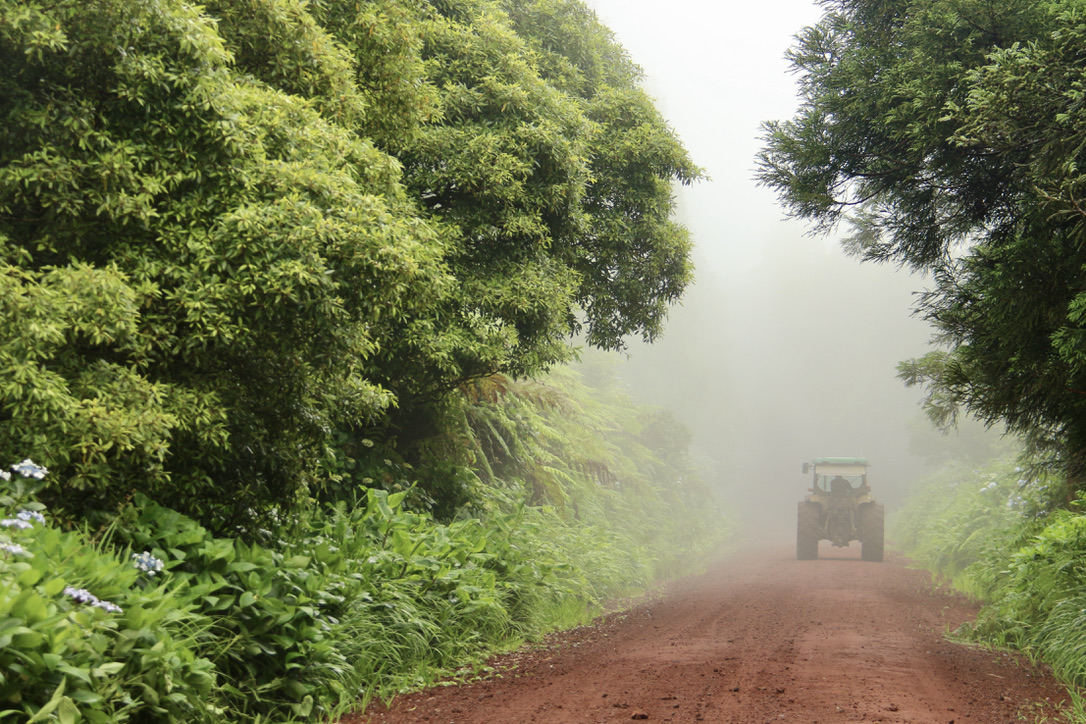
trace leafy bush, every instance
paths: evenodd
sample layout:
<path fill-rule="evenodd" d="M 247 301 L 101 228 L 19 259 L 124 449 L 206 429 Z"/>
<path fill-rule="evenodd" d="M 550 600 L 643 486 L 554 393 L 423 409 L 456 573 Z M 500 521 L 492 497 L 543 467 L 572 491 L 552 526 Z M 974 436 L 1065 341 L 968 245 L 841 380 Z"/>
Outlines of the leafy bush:
<path fill-rule="evenodd" d="M 1062 481 L 1045 473 L 1026 470 L 1019 462 L 1017 453 L 1010 453 L 977 468 L 950 464 L 915 488 L 906 504 L 892 520 L 891 537 L 899 547 L 920 564 L 975 595 L 984 596 L 991 583 L 987 572 L 993 560 L 1003 555 L 1025 531 L 1034 531 L 1063 492 Z"/>
<path fill-rule="evenodd" d="M 264 531 L 265 544 L 248 544 L 216 537 L 190 519 L 139 496 L 119 522 L 115 537 L 164 561 L 166 574 L 197 613 L 213 623 L 195 639 L 195 651 L 216 662 L 219 704 L 236 720 L 335 714 L 372 695 L 431 682 L 435 676 L 461 666 L 486 651 L 549 628 L 535 619 L 537 606 L 547 610 L 562 598 L 578 598 L 583 613 L 597 600 L 581 594 L 582 577 L 562 556 L 537 545 L 538 526 L 526 524 L 521 515 L 496 516 L 489 528 L 474 518 L 437 525 L 428 515 L 402 509 L 406 494 L 369 490 L 358 505 L 313 509 L 282 523 L 279 532 Z"/>
<path fill-rule="evenodd" d="M 1061 510 L 1046 518 L 1042 525 L 1029 528 L 1000 556 L 994 556 L 985 563 L 983 599 L 987 602 L 970 632 L 979 639 L 1005 646 L 1034 650 L 1062 674 L 1081 684 L 1086 680 L 1086 649 L 1082 648 L 1086 640 L 1073 626 L 1086 622 L 1079 604 L 1086 593 L 1086 571 L 1083 567 L 1083 555 L 1086 550 L 1086 519 L 1079 504 L 1072 510 Z"/>
<path fill-rule="evenodd" d="M 1077 686 L 1086 685 L 1086 518 L 1086 499 L 1080 499 L 1061 509 L 1054 504 L 1064 496 L 1063 478 L 1021 469 L 1008 456 L 981 470 L 945 474 L 913 493 L 905 510 L 895 522 L 896 539 L 919 562 L 985 603 L 974 623 L 965 625 L 959 633 L 987 644 L 1024 650 L 1051 665 L 1058 676 Z"/>
<path fill-rule="evenodd" d="M 554 598 L 557 566 L 537 557 L 522 528 L 509 519 L 494 537 L 475 519 L 437 526 L 425 515 L 403 511 L 401 495 L 370 490 L 363 505 L 314 512 L 292 522 L 292 540 L 270 540 L 268 547 L 214 537 L 193 520 L 139 497 L 108 535 L 120 554 L 89 542 L 85 531 L 64 532 L 46 524 L 41 505 L 6 496 L 0 502 L 12 516 L 3 518 L 0 548 L 0 710 L 44 717 L 56 712 L 62 721 L 275 721 L 335 715 L 376 693 L 425 683 L 509 638 L 514 631 L 514 612 L 525 600 Z"/>
<path fill-rule="evenodd" d="M 130 721 L 195 722 L 212 720 L 217 713 L 209 696 L 217 679 L 211 661 L 196 654 L 196 642 L 211 625 L 183 595 L 143 574 L 125 557 L 88 543 L 85 533 L 61 531 L 49 524 L 48 512 L 17 487 L 14 494 L 1 495 L 0 572 L 0 718 L 18 713 L 35 721 L 53 717 L 62 722 L 84 721 L 101 724 Z"/>

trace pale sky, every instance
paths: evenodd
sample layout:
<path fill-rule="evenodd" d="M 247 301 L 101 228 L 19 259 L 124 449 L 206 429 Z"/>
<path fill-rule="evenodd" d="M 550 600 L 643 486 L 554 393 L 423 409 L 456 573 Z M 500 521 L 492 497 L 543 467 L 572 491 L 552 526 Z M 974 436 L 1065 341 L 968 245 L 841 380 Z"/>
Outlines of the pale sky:
<path fill-rule="evenodd" d="M 703 0 L 587 0 L 647 74 L 647 88 L 694 158 L 712 180 L 682 191 L 682 204 L 693 212 L 684 220 L 694 233 L 703 263 L 715 267 L 743 263 L 760 253 L 760 239 L 781 227 L 783 214 L 770 190 L 755 187 L 751 180 L 761 122 L 790 117 L 796 104 L 794 79 L 783 56 L 799 29 L 818 20 L 821 10 L 810 0 L 765 0 L 761 2 L 707 2 Z M 794 224 L 801 235 L 804 227 Z"/>

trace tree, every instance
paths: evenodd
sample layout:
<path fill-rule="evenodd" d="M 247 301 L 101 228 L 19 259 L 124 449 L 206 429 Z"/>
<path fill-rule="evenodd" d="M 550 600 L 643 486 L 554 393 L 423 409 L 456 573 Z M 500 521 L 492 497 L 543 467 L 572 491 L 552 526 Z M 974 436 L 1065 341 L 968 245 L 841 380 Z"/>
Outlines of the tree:
<path fill-rule="evenodd" d="M 463 383 L 499 372 L 529 376 L 572 356 L 571 336 L 587 324 L 589 344 L 616 348 L 627 333 L 653 336 L 689 277 L 688 238 L 669 218 L 672 181 L 688 182 L 699 174 L 639 86 L 632 64 L 584 6 L 576 2 L 503 5 L 490 0 L 210 1 L 204 9 L 173 0 L 145 3 L 0 0 L 0 147 L 0 273 L 10 317 L 0 323 L 0 360 L 12 374 L 0 381 L 0 445 L 50 465 L 50 502 L 78 508 L 110 506 L 139 488 L 219 529 L 253 525 L 263 511 L 319 487 L 345 464 L 347 437 L 378 429 L 406 445 L 441 430 L 444 406 Z M 561 56 L 579 42 L 592 53 L 592 83 L 571 86 L 557 67 L 588 62 Z M 577 37 L 543 53 L 542 37 L 553 37 L 567 10 L 575 11 Z M 538 7 L 537 22 L 515 25 L 512 10 Z"/>
<path fill-rule="evenodd" d="M 640 86 L 641 72 L 580 0 L 517 2 L 459 0 L 455 2 L 391 3 L 407 25 L 398 48 L 417 46 L 425 71 L 411 87 L 429 104 L 411 133 L 389 139 L 383 147 L 403 163 L 405 186 L 445 235 L 445 260 L 457 286 L 434 302 L 428 315 L 390 321 L 376 362 L 382 384 L 396 392 L 398 405 L 389 422 L 405 445 L 438 431 L 446 394 L 467 381 L 499 373 L 528 377 L 571 358 L 571 336 L 584 331 L 588 345 L 619 349 L 629 334 L 650 339 L 660 332 L 669 305 L 678 299 L 691 275 L 689 234 L 672 220 L 673 184 L 694 182 L 701 174 Z M 372 25 L 328 3 L 322 22 L 349 48 L 368 48 Z M 380 86 L 361 53 L 357 69 L 363 88 Z"/>
<path fill-rule="evenodd" d="M 679 299 L 692 274 L 688 233 L 672 219 L 674 183 L 689 184 L 703 178 L 702 170 L 695 166 L 641 84 L 643 74 L 610 32 L 580 0 L 505 0 L 504 5 L 514 26 L 539 59 L 540 73 L 552 84 L 577 99 L 594 128 L 589 166 L 590 179 L 585 191 L 586 226 L 583 233 L 556 246 L 557 253 L 580 277 L 575 299 L 584 312 L 583 327 L 588 343 L 606 349 L 623 349 L 626 336 L 639 335 L 649 343 L 661 332 L 669 305 Z M 574 329 L 582 332 L 581 322 Z"/>
<path fill-rule="evenodd" d="M 640 334 L 650 338 L 659 332 L 668 304 L 676 301 L 690 276 L 688 234 L 670 220 L 674 182 L 690 183 L 701 175 L 640 86 L 640 72 L 582 1 L 459 2 L 434 3 L 423 27 L 423 56 L 430 65 L 430 81 L 441 90 L 441 114 L 397 154 L 405 166 L 405 180 L 434 216 L 454 225 L 457 238 L 447 259 L 464 290 L 450 313 L 465 329 L 504 333 L 508 359 L 497 371 L 530 375 L 568 357 L 568 336 L 584 330 L 591 345 L 620 349 L 625 335 Z"/>
<path fill-rule="evenodd" d="M 701 175 L 640 86 L 641 74 L 609 32 L 580 0 L 496 2 L 485 0 L 422 3 L 401 0 L 362 3 L 316 3 L 310 17 L 353 56 L 361 109 L 349 115 L 355 132 L 373 139 L 403 164 L 405 185 L 444 235 L 446 262 L 458 285 L 434 302 L 431 315 L 395 320 L 385 332 L 379 362 L 383 383 L 397 394 L 401 410 L 436 399 L 463 382 L 498 372 L 529 376 L 570 358 L 570 336 L 583 330 L 592 345 L 618 349 L 632 333 L 650 339 L 660 332 L 668 305 L 677 300 L 691 275 L 688 234 L 671 220 L 673 182 L 690 183 Z M 244 70 L 289 93 L 332 88 L 294 56 L 327 46 L 326 38 L 300 19 L 301 7 L 286 0 L 263 0 L 243 9 L 234 2 L 208 5 Z M 308 41 L 280 53 L 266 26 L 284 27 L 303 23 Z M 390 133 L 387 118 L 401 118 Z"/>
<path fill-rule="evenodd" d="M 286 502 L 317 473 L 330 428 L 379 418 L 394 399 L 365 370 L 380 341 L 370 332 L 384 317 L 415 314 L 446 284 L 438 235 L 405 199 L 395 160 L 326 118 L 306 99 L 284 93 L 232 69 L 233 58 L 210 18 L 188 5 L 168 1 L 151 5 L 122 2 L 0 3 L 0 58 L 8 70 L 0 80 L 0 229 L 14 316 L 6 326 L 3 348 L 15 369 L 45 369 L 49 385 L 39 389 L 34 378 L 7 377 L 0 392 L 0 447 L 48 461 L 56 479 L 49 500 L 75 508 L 106 505 L 138 488 L 220 527 L 239 523 L 269 505 Z M 332 47 L 314 87 L 349 90 L 354 79 L 340 72 L 344 57 Z M 358 106 L 349 95 L 323 112 L 350 116 Z M 69 412 L 80 409 L 95 426 L 84 434 Z"/>
<path fill-rule="evenodd" d="M 934 273 L 935 285 L 921 300 L 918 311 L 933 323 L 947 349 L 903 364 L 900 375 L 909 383 L 928 385 L 928 409 L 938 421 L 951 421 L 959 406 L 989 423 L 1004 422 L 1043 445 L 1054 446 L 1076 486 L 1086 485 L 1086 381 L 1083 367 L 1085 258 L 1081 249 L 1083 215 L 1080 205 L 1084 123 L 1081 90 L 1083 28 L 1081 4 L 1072 0 L 1037 3 L 1008 0 L 990 4 L 966 0 L 863 0 L 830 3 L 821 23 L 803 31 L 789 57 L 801 78 L 801 108 L 794 121 L 767 124 L 759 174 L 761 182 L 777 190 L 788 210 L 826 230 L 848 218 L 856 231 L 848 242 L 853 251 L 866 259 L 889 260 Z"/>

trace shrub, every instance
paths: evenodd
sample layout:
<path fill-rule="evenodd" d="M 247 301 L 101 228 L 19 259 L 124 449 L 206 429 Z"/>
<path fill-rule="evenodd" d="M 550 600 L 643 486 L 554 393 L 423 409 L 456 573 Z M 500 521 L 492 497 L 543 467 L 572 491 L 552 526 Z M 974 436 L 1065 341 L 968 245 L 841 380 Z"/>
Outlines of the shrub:
<path fill-rule="evenodd" d="M 963 627 L 958 633 L 983 643 L 1029 651 L 1031 655 L 1050 664 L 1057 675 L 1076 686 L 1086 685 L 1086 538 L 1086 499 L 1074 500 L 1069 507 L 1054 509 L 1054 502 L 1063 496 L 1063 479 L 1022 469 L 1006 458 L 983 469 L 946 475 L 914 493 L 895 527 L 907 552 L 932 571 L 952 579 L 956 585 L 985 603 L 974 623 Z"/>
<path fill-rule="evenodd" d="M 48 511 L 28 497 L 26 488 L 16 485 L 11 492 L 0 496 L 0 508 L 5 512 L 0 535 L 0 684 L 0 718 L 20 714 L 37 721 L 53 715 L 61 721 L 102 723 L 134 721 L 181 722 L 207 721 L 216 713 L 208 695 L 216 682 L 212 662 L 196 654 L 194 644 L 210 623 L 164 582 L 156 585 L 124 557 L 88 543 L 85 531 L 61 531 L 49 524 Z"/>

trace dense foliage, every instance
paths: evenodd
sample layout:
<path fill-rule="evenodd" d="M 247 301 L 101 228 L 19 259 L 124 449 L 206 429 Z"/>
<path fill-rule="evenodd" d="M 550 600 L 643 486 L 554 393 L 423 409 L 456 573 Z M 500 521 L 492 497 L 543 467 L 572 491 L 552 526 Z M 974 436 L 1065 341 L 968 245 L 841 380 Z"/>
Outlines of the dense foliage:
<path fill-rule="evenodd" d="M 980 585 L 975 579 L 976 563 L 997 557 L 1010 548 L 1023 533 L 1049 514 L 1062 494 L 1062 484 L 1058 476 L 1023 467 L 1018 460 L 1018 452 L 1010 451 L 1001 456 L 975 465 L 949 462 L 935 474 L 920 482 L 910 494 L 907 504 L 893 516 L 892 532 L 894 543 L 916 561 L 967 591 L 975 593 Z"/>
<path fill-rule="evenodd" d="M 952 422 L 960 407 L 989 423 L 1001 422 L 1057 455 L 1078 490 L 1086 486 L 1086 381 L 1081 342 L 1086 338 L 1082 207 L 1083 59 L 1086 25 L 1082 0 L 980 2 L 973 0 L 831 0 L 820 23 L 801 32 L 789 58 L 800 78 L 801 106 L 794 120 L 767 124 L 759 179 L 777 191 L 789 211 L 827 230 L 846 219 L 854 226 L 851 249 L 867 259 L 888 260 L 934 273 L 935 287 L 922 298 L 919 311 L 935 325 L 946 348 L 902 366 L 905 380 L 928 386 L 930 413 L 940 423 Z"/>
<path fill-rule="evenodd" d="M 515 644 L 557 626 L 584 623 L 608 598 L 638 590 L 660 577 L 688 571 L 730 532 L 686 452 L 686 432 L 661 410 L 634 405 L 598 366 L 590 370 L 601 387 L 589 387 L 571 370 L 541 382 L 481 381 L 462 410 L 460 434 L 473 440 L 473 462 L 463 470 L 475 490 L 475 515 L 444 523 L 404 504 L 421 494 L 411 486 L 387 493 L 410 468 L 387 458 L 355 500 L 277 509 L 274 527 L 257 531 L 253 543 L 215 535 L 199 523 L 138 493 L 105 530 L 67 529 L 32 493 L 47 482 L 13 475 L 0 502 L 0 713 L 72 722 L 182 722 L 313 721 L 479 663 L 481 653 Z"/>
<path fill-rule="evenodd" d="M 309 491 L 351 494 L 333 485 L 359 439 L 377 437 L 419 463 L 419 443 L 440 434 L 461 384 L 496 373 L 536 374 L 571 356 L 570 335 L 583 330 L 589 345 L 620 348 L 626 335 L 653 337 L 690 276 L 687 234 L 670 220 L 672 182 L 690 182 L 700 174 L 639 85 L 639 70 L 580 0 L 298 2 L 275 0 L 193 6 L 174 0 L 84 2 L 1 0 L 0 10 L 0 268 L 0 448 L 44 462 L 54 473 L 43 495 L 54 509 L 112 508 L 138 489 L 220 530 L 253 529 L 269 510 Z"/>
<path fill-rule="evenodd" d="M 1069 506 L 1060 506 L 1065 496 L 1063 479 L 1050 471 L 1026 466 L 1018 456 L 1008 455 L 980 467 L 949 466 L 917 489 L 893 523 L 894 541 L 915 560 L 985 604 L 976 620 L 957 632 L 959 636 L 990 645 L 1019 649 L 1050 664 L 1059 676 L 1078 688 L 1086 683 L 1086 584 L 1081 563 L 1086 552 L 1086 515 L 1081 497 Z M 1071 692 L 1077 703 L 1077 721 L 1083 721 L 1082 699 Z"/>

